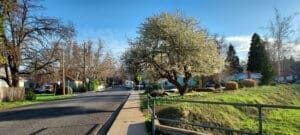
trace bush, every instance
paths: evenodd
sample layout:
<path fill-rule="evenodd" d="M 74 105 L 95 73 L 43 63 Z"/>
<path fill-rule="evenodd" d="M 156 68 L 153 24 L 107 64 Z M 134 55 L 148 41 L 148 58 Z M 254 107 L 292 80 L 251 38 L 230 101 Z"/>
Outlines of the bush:
<path fill-rule="evenodd" d="M 221 88 L 221 83 L 218 81 L 214 81 L 215 85 L 214 89 L 215 88 L 216 89 Z"/>
<path fill-rule="evenodd" d="M 25 91 L 25 99 L 31 101 L 32 101 L 36 100 L 36 96 L 34 92 L 32 92 L 34 91 L 30 89 L 30 90 Z"/>
<path fill-rule="evenodd" d="M 65 94 L 73 94 L 73 89 L 71 87 L 67 86 L 65 88 Z M 58 95 L 62 95 L 63 93 L 63 88 L 62 87 L 58 87 L 55 94 Z"/>
<path fill-rule="evenodd" d="M 152 84 L 152 86 L 153 90 L 157 90 L 162 89 L 162 86 L 158 83 L 154 84 Z"/>
<path fill-rule="evenodd" d="M 253 87 L 257 86 L 257 84 L 256 80 L 250 79 L 246 79 L 242 81 L 242 85 L 246 87 Z"/>
<path fill-rule="evenodd" d="M 245 86 L 244 87 L 243 81 L 236 81 L 238 84 L 239 89 L 240 88 L 244 88 Z"/>
<path fill-rule="evenodd" d="M 88 88 L 83 86 L 82 84 L 81 87 L 80 85 L 78 89 L 79 91 L 80 92 L 87 92 L 88 90 Z"/>
<path fill-rule="evenodd" d="M 150 84 L 147 88 L 146 86 L 146 90 L 149 94 L 150 93 L 155 90 L 159 90 L 162 89 L 161 85 L 157 83 L 153 83 L 155 84 Z"/>
<path fill-rule="evenodd" d="M 100 81 L 96 80 L 91 80 L 89 83 L 89 89 L 90 91 L 95 90 L 96 90 L 99 88 L 97 87 L 101 85 Z"/>
<path fill-rule="evenodd" d="M 165 92 L 161 90 L 155 90 L 153 91 L 152 91 L 150 95 L 153 97 L 164 96 L 168 96 L 168 93 Z"/>
<path fill-rule="evenodd" d="M 238 87 L 238 83 L 234 81 L 229 81 L 228 83 L 227 81 L 225 85 L 226 89 L 227 90 L 236 90 L 240 87 Z"/>

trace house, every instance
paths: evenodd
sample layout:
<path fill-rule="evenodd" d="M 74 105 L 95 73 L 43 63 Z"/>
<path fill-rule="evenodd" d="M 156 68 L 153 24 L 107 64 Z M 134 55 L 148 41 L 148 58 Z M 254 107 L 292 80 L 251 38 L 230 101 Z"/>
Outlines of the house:
<path fill-rule="evenodd" d="M 157 82 L 165 89 L 170 89 L 175 87 L 175 85 L 174 85 L 166 79 L 162 79 Z M 188 86 L 191 87 L 193 87 L 197 85 L 197 84 L 196 80 L 192 77 L 191 77 L 188 82 Z M 184 76 L 178 76 L 177 78 L 177 82 L 179 82 L 182 86 L 183 84 L 183 80 Z"/>
<path fill-rule="evenodd" d="M 27 80 L 25 78 L 21 77 L 19 77 L 19 80 L 18 87 L 25 87 L 25 83 Z M 9 86 L 5 80 L 1 79 L 0 80 L 0 87 L 9 87 Z M 6 76 L 5 69 L 1 67 L 0 68 L 0 76 L 5 77 Z"/>
<path fill-rule="evenodd" d="M 78 90 L 81 85 L 82 87 L 82 82 L 83 81 L 77 80 L 69 76 L 66 76 L 65 81 L 65 85 L 72 88 L 74 90 Z"/>
<path fill-rule="evenodd" d="M 225 83 L 226 81 L 235 80 L 241 80 L 248 79 L 249 75 L 248 73 L 236 73 L 238 74 L 234 74 L 226 77 L 224 79 Z M 250 73 L 251 79 L 258 80 L 260 80 L 261 76 L 262 77 L 261 73 Z"/>
<path fill-rule="evenodd" d="M 0 80 L 0 87 L 9 87 L 6 81 L 1 79 Z M 4 76 L 6 76 L 4 68 L 0 66 L 0 76 L 6 77 Z"/>
<path fill-rule="evenodd" d="M 5 80 L 0 79 L 0 87 L 3 87 L 8 88 L 9 86 Z"/>
<path fill-rule="evenodd" d="M 298 75 L 293 74 L 295 75 L 291 74 L 290 75 L 282 76 L 278 76 L 275 78 L 276 82 L 284 83 L 285 82 L 293 82 L 299 79 Z"/>

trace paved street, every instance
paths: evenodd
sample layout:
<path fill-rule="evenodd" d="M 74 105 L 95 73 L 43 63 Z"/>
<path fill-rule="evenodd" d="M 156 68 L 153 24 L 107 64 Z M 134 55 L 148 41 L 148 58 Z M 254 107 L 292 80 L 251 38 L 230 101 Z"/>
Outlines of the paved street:
<path fill-rule="evenodd" d="M 0 135 L 12 135 L 35 134 L 55 134 L 59 135 L 64 134 L 89 134 L 99 130 L 108 119 L 111 115 L 120 105 L 122 101 L 126 98 L 130 91 L 120 88 L 116 88 L 103 92 L 97 92 L 85 93 L 74 98 L 60 101 L 56 101 L 48 103 L 13 109 L 6 111 L 0 111 Z"/>

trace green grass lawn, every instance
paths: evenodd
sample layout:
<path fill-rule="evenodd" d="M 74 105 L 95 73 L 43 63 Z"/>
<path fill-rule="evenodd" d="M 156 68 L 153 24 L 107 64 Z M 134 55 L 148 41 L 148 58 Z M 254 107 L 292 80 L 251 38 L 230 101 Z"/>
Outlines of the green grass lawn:
<path fill-rule="evenodd" d="M 50 101 L 65 99 L 70 98 L 73 96 L 71 95 L 58 95 L 54 96 L 53 94 L 36 94 L 37 98 L 35 101 L 30 101 L 26 100 L 22 101 L 8 102 L 0 102 L 0 110 L 7 109 L 11 108 L 18 107 L 26 105 L 34 104 L 39 103 Z"/>
<path fill-rule="evenodd" d="M 220 106 L 222 105 L 209 105 L 190 103 L 180 103 L 159 101 L 159 97 L 156 103 L 157 103 L 158 116 L 164 118 L 176 119 L 188 122 L 227 127 L 252 132 L 257 132 L 258 127 L 257 116 L 258 112 L 256 108 L 250 107 Z M 166 97 L 160 97 L 166 99 L 172 99 L 176 100 L 178 99 L 191 100 L 214 101 L 228 102 L 269 104 L 282 105 L 300 105 L 300 85 L 279 85 L 275 86 L 261 86 L 254 88 L 245 88 L 234 91 L 226 91 L 222 93 L 196 92 L 189 93 L 184 96 L 180 96 L 177 94 L 172 94 Z M 263 124 L 263 129 L 266 134 L 278 134 L 295 135 L 300 132 L 300 110 L 275 109 L 265 108 L 263 112 L 264 119 Z M 162 124 L 204 132 L 216 134 L 226 134 L 223 132 L 186 125 L 162 122 Z M 145 107 L 145 103 L 144 101 L 143 107 Z"/>

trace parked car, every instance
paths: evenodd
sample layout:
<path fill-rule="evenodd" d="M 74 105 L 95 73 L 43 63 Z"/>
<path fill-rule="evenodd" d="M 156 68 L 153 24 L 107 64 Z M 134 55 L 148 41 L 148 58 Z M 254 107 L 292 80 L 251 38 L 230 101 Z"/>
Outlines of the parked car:
<path fill-rule="evenodd" d="M 207 81 L 205 85 L 205 87 L 215 87 L 216 85 L 214 81 Z"/>
<path fill-rule="evenodd" d="M 43 86 L 36 89 L 35 90 L 36 93 L 49 93 L 53 92 L 53 86 L 48 84 L 47 85 L 43 85 Z"/>
<path fill-rule="evenodd" d="M 45 93 L 46 91 L 47 90 L 43 89 L 43 87 L 40 87 L 35 89 L 35 93 Z"/>
<path fill-rule="evenodd" d="M 144 85 L 138 84 L 140 85 L 135 85 L 135 90 L 137 90 L 144 89 Z"/>
<path fill-rule="evenodd" d="M 135 85 L 134 86 L 134 82 L 129 80 L 125 80 L 124 86 L 129 89 L 133 89 Z"/>

